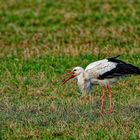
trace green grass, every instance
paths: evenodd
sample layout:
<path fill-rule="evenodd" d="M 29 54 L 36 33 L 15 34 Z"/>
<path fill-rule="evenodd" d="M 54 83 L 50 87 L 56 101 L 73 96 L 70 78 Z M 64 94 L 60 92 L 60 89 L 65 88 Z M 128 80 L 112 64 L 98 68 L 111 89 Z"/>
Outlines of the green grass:
<path fill-rule="evenodd" d="M 0 139 L 77 139 L 82 140 L 86 139 L 125 140 L 135 140 L 140 139 L 140 81 L 139 76 L 131 76 L 123 79 L 117 84 L 112 87 L 113 95 L 113 107 L 114 111 L 112 115 L 108 115 L 109 103 L 109 98 L 106 94 L 105 108 L 106 112 L 102 118 L 100 114 L 100 100 L 101 90 L 99 86 L 93 88 L 93 93 L 91 98 L 80 98 L 79 90 L 76 86 L 74 80 L 61 87 L 60 77 L 66 72 L 76 66 L 80 66 L 84 67 L 93 61 L 121 54 L 120 59 L 140 67 L 140 15 L 139 0 L 130 1 L 122 0 L 116 1 L 112 0 L 108 1 L 85 0 L 46 0 L 27 0 L 23 1 L 9 0 L 1 0 L 0 3 L 0 87 Z"/>

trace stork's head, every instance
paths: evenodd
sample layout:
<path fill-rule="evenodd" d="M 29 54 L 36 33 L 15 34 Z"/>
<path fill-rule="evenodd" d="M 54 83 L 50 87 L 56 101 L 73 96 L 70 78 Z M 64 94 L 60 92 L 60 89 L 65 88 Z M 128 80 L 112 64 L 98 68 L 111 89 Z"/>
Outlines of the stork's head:
<path fill-rule="evenodd" d="M 76 78 L 78 77 L 76 76 L 78 76 L 85 71 L 84 70 L 82 67 L 77 67 L 73 68 L 71 72 L 66 73 L 64 76 L 69 76 L 69 75 L 71 76 L 66 79 L 64 79 L 62 84 L 64 84 L 71 79 Z"/>
<path fill-rule="evenodd" d="M 72 69 L 73 74 L 76 76 L 77 76 L 84 72 L 84 69 L 81 67 L 76 67 Z"/>

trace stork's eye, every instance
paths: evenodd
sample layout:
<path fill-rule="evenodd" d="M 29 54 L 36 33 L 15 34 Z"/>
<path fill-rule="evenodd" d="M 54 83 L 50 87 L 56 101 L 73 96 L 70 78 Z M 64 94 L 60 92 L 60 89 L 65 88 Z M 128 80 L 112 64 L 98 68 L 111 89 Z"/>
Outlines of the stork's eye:
<path fill-rule="evenodd" d="M 72 70 L 75 71 L 76 71 L 76 69 Z"/>

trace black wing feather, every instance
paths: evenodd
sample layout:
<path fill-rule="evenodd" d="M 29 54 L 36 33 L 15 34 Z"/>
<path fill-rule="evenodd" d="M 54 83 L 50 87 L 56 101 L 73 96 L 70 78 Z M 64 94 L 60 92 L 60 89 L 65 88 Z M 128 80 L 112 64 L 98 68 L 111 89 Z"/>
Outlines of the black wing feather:
<path fill-rule="evenodd" d="M 127 64 L 126 62 L 116 59 L 118 56 L 117 57 L 109 58 L 108 57 L 108 61 L 112 62 L 117 63 L 116 67 L 110 71 L 107 72 L 103 74 L 98 77 L 100 79 L 111 78 L 118 77 L 130 74 L 136 74 L 140 75 L 140 69 L 138 67 L 134 66 L 131 64 Z"/>

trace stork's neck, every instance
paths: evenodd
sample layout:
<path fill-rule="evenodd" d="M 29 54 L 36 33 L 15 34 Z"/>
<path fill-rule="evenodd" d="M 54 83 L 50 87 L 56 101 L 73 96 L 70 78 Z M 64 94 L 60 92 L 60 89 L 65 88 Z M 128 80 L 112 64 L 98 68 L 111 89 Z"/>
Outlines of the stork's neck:
<path fill-rule="evenodd" d="M 85 94 L 90 92 L 91 88 L 91 83 L 89 79 L 88 80 L 88 76 L 86 72 L 84 71 L 82 72 L 81 73 L 81 74 L 77 76 L 77 83 L 83 95 L 85 95 Z"/>
<path fill-rule="evenodd" d="M 83 69 L 83 72 L 79 73 L 81 74 L 77 76 L 77 80 L 79 80 L 76 82 L 80 83 L 83 83 L 85 81 L 86 77 L 86 73 Z"/>

